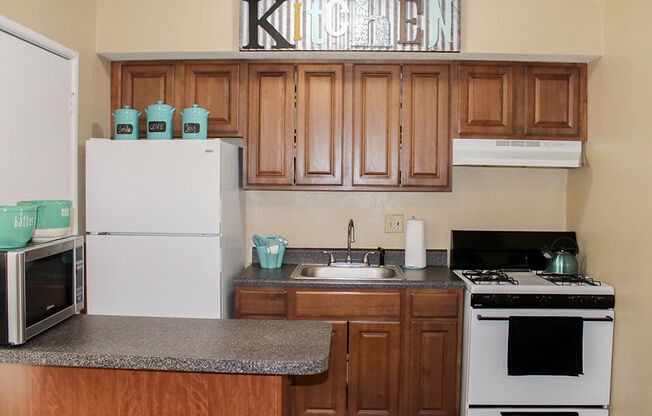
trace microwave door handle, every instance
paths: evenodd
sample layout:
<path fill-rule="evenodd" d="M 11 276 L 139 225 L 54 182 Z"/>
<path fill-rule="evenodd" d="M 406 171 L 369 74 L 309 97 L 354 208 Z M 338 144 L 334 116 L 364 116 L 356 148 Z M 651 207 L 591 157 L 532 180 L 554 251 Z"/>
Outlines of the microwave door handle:
<path fill-rule="evenodd" d="M 613 318 L 609 316 L 604 316 L 606 317 L 600 317 L 592 318 L 594 317 L 587 318 L 583 318 L 582 317 L 583 321 L 598 322 L 613 322 L 614 320 Z M 508 321 L 510 317 L 490 317 L 486 316 L 478 315 L 477 318 L 480 321 Z"/>

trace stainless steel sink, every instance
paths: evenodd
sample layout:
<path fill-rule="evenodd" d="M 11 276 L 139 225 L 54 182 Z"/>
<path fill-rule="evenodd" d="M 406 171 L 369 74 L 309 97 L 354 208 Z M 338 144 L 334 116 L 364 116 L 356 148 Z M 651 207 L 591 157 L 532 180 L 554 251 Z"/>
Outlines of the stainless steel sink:
<path fill-rule="evenodd" d="M 400 268 L 392 265 L 386 266 L 345 265 L 330 265 L 332 266 L 309 264 L 298 264 L 289 278 L 296 279 L 310 279 L 333 280 L 383 280 L 401 280 L 405 278 Z"/>

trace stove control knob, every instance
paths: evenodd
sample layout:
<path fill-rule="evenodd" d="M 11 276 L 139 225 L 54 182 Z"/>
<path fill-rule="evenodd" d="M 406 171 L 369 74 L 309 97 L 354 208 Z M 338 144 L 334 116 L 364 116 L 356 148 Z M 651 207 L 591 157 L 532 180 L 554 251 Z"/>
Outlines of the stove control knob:
<path fill-rule="evenodd" d="M 536 299 L 541 306 L 546 306 L 550 304 L 551 302 L 551 297 L 546 295 L 538 295 L 536 298 Z"/>
<path fill-rule="evenodd" d="M 512 306 L 518 303 L 519 297 L 518 295 L 508 295 L 506 299 L 506 303 L 508 306 Z"/>

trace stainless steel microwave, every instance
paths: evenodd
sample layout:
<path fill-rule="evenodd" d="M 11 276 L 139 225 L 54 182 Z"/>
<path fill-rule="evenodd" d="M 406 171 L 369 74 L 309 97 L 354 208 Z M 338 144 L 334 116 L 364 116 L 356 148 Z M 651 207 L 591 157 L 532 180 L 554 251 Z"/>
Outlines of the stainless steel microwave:
<path fill-rule="evenodd" d="M 85 304 L 84 291 L 84 236 L 71 236 L 44 243 L 35 243 L 19 249 L 13 249 L 0 253 L 0 345 L 18 345 L 82 310 Z"/>

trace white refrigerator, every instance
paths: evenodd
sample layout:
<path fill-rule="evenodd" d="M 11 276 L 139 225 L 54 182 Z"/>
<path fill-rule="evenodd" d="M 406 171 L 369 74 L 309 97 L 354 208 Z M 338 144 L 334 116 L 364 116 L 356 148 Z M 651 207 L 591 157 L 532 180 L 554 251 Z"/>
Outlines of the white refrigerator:
<path fill-rule="evenodd" d="M 244 223 L 238 146 L 221 140 L 125 140 L 89 139 L 86 146 L 86 224 L 87 310 L 89 314 L 171 317 L 224 318 L 233 316 L 233 278 L 242 269 L 244 262 Z"/>

